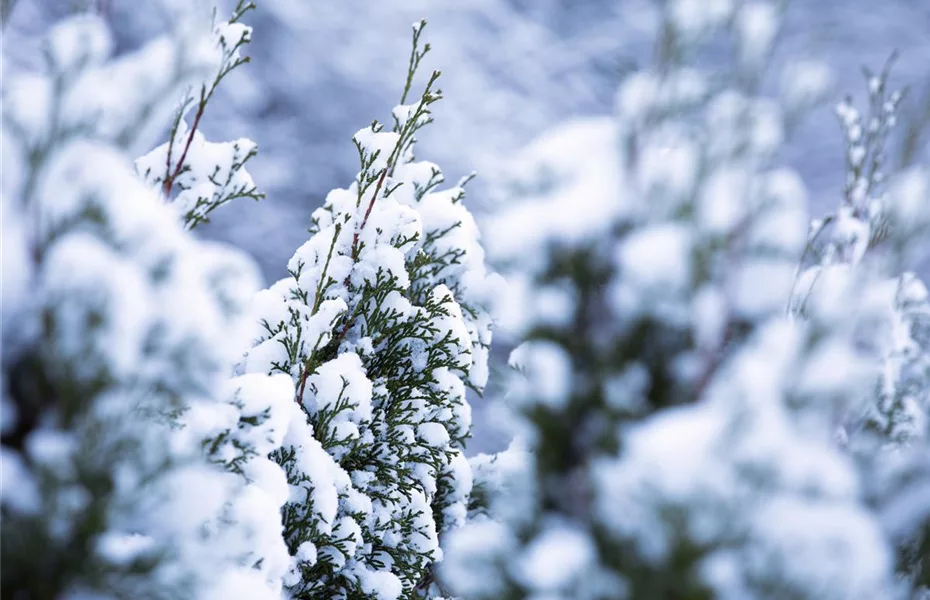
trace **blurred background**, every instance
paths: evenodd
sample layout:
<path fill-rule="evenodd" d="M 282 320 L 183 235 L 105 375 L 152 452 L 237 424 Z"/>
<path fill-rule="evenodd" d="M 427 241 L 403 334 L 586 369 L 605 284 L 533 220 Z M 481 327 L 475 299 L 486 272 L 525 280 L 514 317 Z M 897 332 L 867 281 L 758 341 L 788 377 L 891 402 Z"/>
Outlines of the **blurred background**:
<path fill-rule="evenodd" d="M 245 136 L 258 142 L 260 153 L 248 169 L 268 198 L 260 203 L 242 202 L 222 208 L 202 234 L 234 243 L 256 257 L 269 283 L 285 275 L 285 266 L 293 251 L 305 240 L 311 214 L 332 187 L 346 187 L 357 170 L 357 156 L 350 136 L 375 118 L 386 122 L 401 94 L 408 56 L 412 23 L 424 17 L 429 23 L 425 36 L 433 48 L 422 70 L 442 69 L 441 87 L 447 97 L 435 109 L 436 122 L 420 137 L 419 156 L 439 164 L 450 182 L 474 170 L 478 173 L 466 201 L 478 219 L 507 198 L 507 163 L 521 147 L 555 123 L 578 116 L 610 113 L 619 77 L 649 58 L 654 25 L 648 0 L 255 0 L 259 7 L 244 20 L 253 27 L 252 62 L 229 77 L 208 109 L 202 131 L 215 142 Z M 778 55 L 821 59 L 834 73 L 834 98 L 866 96 L 861 66 L 879 69 L 894 49 L 901 53 L 892 78 L 893 85 L 910 87 L 904 122 L 924 123 L 930 112 L 930 0 L 793 0 L 789 3 Z M 40 60 L 38 41 L 47 26 L 73 11 L 97 10 L 113 25 L 119 53 L 127 51 L 171 26 L 161 2 L 122 0 L 4 0 L 3 70 L 28 68 Z M 807 181 L 814 215 L 839 202 L 843 173 L 842 138 L 830 105 L 814 112 L 789 144 L 786 158 Z M 499 447 L 505 438 L 493 432 L 493 418 L 478 401 L 473 452 Z M 926 132 L 916 131 L 916 156 L 927 157 Z M 220 16 L 232 8 L 233 0 L 219 0 Z"/>

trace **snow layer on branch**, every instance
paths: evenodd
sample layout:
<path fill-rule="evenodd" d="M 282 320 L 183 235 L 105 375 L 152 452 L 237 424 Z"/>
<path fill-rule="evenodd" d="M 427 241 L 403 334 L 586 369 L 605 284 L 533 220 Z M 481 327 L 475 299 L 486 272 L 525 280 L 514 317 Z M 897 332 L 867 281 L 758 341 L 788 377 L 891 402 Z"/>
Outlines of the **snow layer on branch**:
<path fill-rule="evenodd" d="M 136 160 L 135 167 L 140 176 L 154 188 L 160 188 L 166 177 L 166 166 L 169 162 L 169 155 L 176 160 L 186 151 L 184 163 L 178 176 L 172 180 L 179 191 L 172 203 L 181 218 L 190 223 L 205 221 L 209 212 L 238 197 L 257 195 L 256 186 L 248 172 L 243 167 L 245 162 L 257 153 L 257 145 L 250 140 L 243 138 L 234 141 L 217 143 L 208 142 L 200 131 L 190 132 L 182 119 L 172 142 L 168 142 Z M 169 169 L 175 169 L 175 163 Z"/>
<path fill-rule="evenodd" d="M 851 464 L 829 438 L 829 423 L 820 425 L 820 439 L 811 436 L 808 422 L 799 427 L 781 399 L 803 359 L 803 339 L 790 323 L 777 323 L 764 328 L 711 387 L 708 403 L 663 412 L 626 431 L 624 455 L 597 466 L 599 517 L 607 528 L 632 542 L 647 559 L 660 564 L 674 548 L 674 540 L 683 538 L 720 545 L 703 561 L 702 574 L 723 597 L 749 597 L 770 585 L 791 594 L 818 589 L 823 597 L 873 597 L 886 587 L 890 560 L 887 545 L 874 519 L 859 501 L 859 484 Z M 824 396 L 840 393 L 851 398 L 861 384 L 845 379 L 828 389 L 815 389 Z M 839 356 L 828 367 L 850 374 Z M 772 519 L 781 513 L 775 529 Z M 801 377 L 800 386 L 810 390 Z"/>
<path fill-rule="evenodd" d="M 546 248 L 551 244 L 573 247 L 604 232 L 615 217 L 630 209 L 621 191 L 623 187 L 621 170 L 616 167 L 620 162 L 620 140 L 610 118 L 592 118 L 563 124 L 535 141 L 517 161 L 513 186 L 517 194 L 532 198 L 532 202 L 517 202 L 505 208 L 485 224 L 488 252 L 498 261 L 525 261 L 531 266 L 545 255 Z M 604 197 L 606 190 L 612 191 L 612 196 Z"/>

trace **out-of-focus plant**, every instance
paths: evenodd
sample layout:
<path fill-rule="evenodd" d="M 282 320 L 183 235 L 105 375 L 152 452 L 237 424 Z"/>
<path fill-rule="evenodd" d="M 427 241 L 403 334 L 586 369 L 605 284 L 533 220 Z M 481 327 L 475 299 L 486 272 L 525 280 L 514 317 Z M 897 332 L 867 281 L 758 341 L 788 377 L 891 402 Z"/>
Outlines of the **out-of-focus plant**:
<path fill-rule="evenodd" d="M 254 331 L 247 309 L 259 282 L 254 264 L 237 251 L 193 238 L 159 192 L 136 178 L 131 158 L 150 144 L 184 90 L 198 86 L 228 60 L 223 25 L 214 33 L 187 8 L 169 3 L 178 20 L 173 33 L 114 59 L 110 33 L 100 17 L 79 14 L 56 25 L 46 38 L 44 68 L 3 80 L 3 322 L 2 489 L 0 495 L 3 597 L 188 598 L 279 598 L 290 560 L 281 535 L 280 488 L 267 455 L 283 433 L 280 422 L 267 419 L 272 399 L 290 400 L 294 388 L 285 376 L 230 380 L 231 367 Z"/>
<path fill-rule="evenodd" d="M 918 328 L 926 293 L 913 275 L 896 276 L 915 250 L 912 234 L 926 216 L 926 171 L 883 175 L 884 134 L 891 126 L 900 96 L 887 90 L 887 76 L 869 77 L 873 120 L 862 124 L 846 102 L 838 109 L 849 141 L 844 205 L 827 226 L 817 222 L 807 236 L 805 187 L 795 173 L 779 165 L 779 150 L 787 134 L 804 126 L 801 116 L 825 97 L 825 68 L 811 63 L 788 63 L 776 94 L 766 94 L 767 65 L 779 31 L 781 5 L 771 2 L 671 0 L 660 4 L 654 65 L 628 76 L 619 88 L 616 117 L 569 123 L 540 138 L 524 155 L 512 203 L 488 223 L 488 250 L 511 281 L 512 308 L 504 307 L 503 324 L 525 341 L 510 358 L 517 371 L 510 399 L 519 444 L 501 455 L 475 459 L 476 485 L 485 492 L 486 505 L 473 504 L 473 521 L 450 538 L 442 573 L 451 589 L 468 598 L 895 598 L 918 593 L 923 548 L 918 533 L 929 497 L 919 469 L 902 466 L 886 477 L 899 485 L 877 484 L 876 450 L 851 452 L 843 440 L 853 420 L 898 441 L 905 420 L 892 415 L 896 399 L 926 392 L 906 389 L 922 369 L 904 377 L 891 337 L 919 355 Z M 730 52 L 728 65 L 703 70 L 697 57 L 707 45 Z M 895 248 L 887 260 L 861 261 L 870 244 Z M 892 227 L 893 207 L 911 208 L 910 216 Z M 888 185 L 884 211 L 870 203 Z"/>

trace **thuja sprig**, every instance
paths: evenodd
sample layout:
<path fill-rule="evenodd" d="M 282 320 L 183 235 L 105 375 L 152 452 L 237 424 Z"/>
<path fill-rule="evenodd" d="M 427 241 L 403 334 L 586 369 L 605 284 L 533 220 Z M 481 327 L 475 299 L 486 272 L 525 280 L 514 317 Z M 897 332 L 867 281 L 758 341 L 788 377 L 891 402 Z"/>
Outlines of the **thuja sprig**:
<path fill-rule="evenodd" d="M 404 104 L 412 84 L 413 78 L 419 66 L 420 62 L 431 49 L 430 43 L 426 43 L 421 50 L 418 49 L 419 41 L 421 34 L 427 23 L 426 20 L 422 20 L 418 23 L 414 24 L 413 29 L 412 49 L 409 60 L 408 69 L 404 90 L 402 94 L 400 104 Z"/>
<path fill-rule="evenodd" d="M 906 95 L 906 89 L 889 91 L 888 82 L 899 53 L 893 52 L 887 59 L 880 72 L 875 73 L 863 65 L 862 70 L 867 86 L 869 110 L 865 123 L 850 94 L 835 106 L 834 111 L 844 135 L 846 180 L 843 191 L 842 205 L 856 218 L 869 223 L 869 236 L 866 248 L 870 251 L 889 237 L 891 225 L 883 211 L 874 209 L 872 200 L 881 196 L 881 187 L 885 181 L 886 147 L 891 131 L 895 127 L 900 106 Z M 836 241 L 829 233 L 841 217 L 839 211 L 835 211 L 811 222 L 807 241 L 797 266 L 789 298 L 795 298 L 802 272 L 812 263 L 822 263 L 830 258 Z M 786 314 L 803 314 L 814 285 L 821 276 L 817 271 L 803 298 L 789 301 L 786 307 Z"/>
<path fill-rule="evenodd" d="M 178 176 L 185 170 L 185 160 L 209 101 L 224 78 L 231 72 L 243 64 L 250 62 L 250 57 L 240 55 L 239 51 L 251 41 L 251 30 L 245 27 L 237 40 L 231 41 L 221 35 L 219 41 L 222 51 L 222 56 L 219 69 L 211 82 L 201 84 L 195 115 L 180 156 L 176 162 L 172 162 L 172 149 L 179 132 L 181 122 L 195 102 L 194 97 L 188 94 L 181 103 L 175 115 L 170 132 L 170 140 L 166 157 L 165 174 L 162 184 L 162 191 L 165 198 L 170 198 L 173 185 Z M 237 23 L 249 11 L 255 9 L 255 3 L 240 0 L 227 23 L 232 24 Z M 214 9 L 213 18 L 215 28 L 216 13 Z M 251 198 L 261 194 L 249 194 Z"/>
<path fill-rule="evenodd" d="M 406 151 L 415 140 L 414 135 L 418 130 L 432 122 L 430 106 L 442 98 L 442 91 L 433 87 L 442 73 L 434 69 L 417 104 L 411 109 L 407 119 L 402 122 L 395 113 L 394 130 L 398 137 L 383 167 L 376 172 L 371 171 L 380 154 L 380 150 L 368 153 L 358 140 L 354 140 L 359 157 L 361 169 L 356 179 L 358 208 L 369 190 L 374 187 L 362 218 L 355 228 L 351 250 L 352 261 L 357 261 L 361 248 L 360 235 L 365 228 L 378 197 L 382 194 L 387 198 L 400 184 L 385 189 L 386 181 L 392 176 L 397 163 L 405 155 Z M 401 99 L 402 104 L 406 99 L 422 58 L 430 51 L 429 43 L 420 47 L 420 37 L 426 24 L 425 19 L 413 26 L 412 46 L 404 89 Z M 316 314 L 329 281 L 328 270 L 335 241 L 335 236 L 320 279 L 310 315 Z M 307 379 L 318 363 L 314 352 L 305 359 L 298 381 L 297 401 L 302 402 Z M 344 319 L 342 326 L 330 344 L 338 344 L 350 330 L 355 320 L 352 314 Z M 373 132 L 380 133 L 384 127 L 375 120 L 370 127 Z M 347 287 L 350 283 L 348 275 L 344 283 Z"/>
<path fill-rule="evenodd" d="M 429 106 L 442 98 L 442 92 L 438 88 L 435 92 L 431 89 L 441 74 L 437 69 L 432 74 L 417 105 L 412 114 L 400 127 L 398 138 L 386 162 L 386 166 L 382 168 L 377 180 L 377 184 L 369 202 L 362 220 L 354 235 L 353 242 L 353 255 L 358 254 L 358 239 L 360 232 L 364 229 L 374 205 L 384 185 L 387 178 L 391 176 L 397 163 L 414 140 L 414 133 L 424 126 L 433 123 Z M 397 188 L 390 188 L 385 194 L 386 197 Z"/>
<path fill-rule="evenodd" d="M 234 160 L 226 174 L 225 178 L 221 179 L 219 175 L 222 169 L 218 164 L 207 178 L 220 192 L 214 194 L 210 197 L 199 197 L 194 206 L 183 214 L 183 221 L 187 227 L 192 229 L 198 225 L 209 221 L 208 216 L 211 212 L 220 206 L 240 198 L 248 198 L 258 201 L 265 198 L 265 194 L 259 191 L 257 187 L 251 180 L 237 185 L 232 185 L 236 175 L 246 164 L 249 160 L 258 155 L 256 146 L 251 146 L 239 160 Z M 242 151 L 238 143 L 234 142 L 233 148 L 236 153 Z M 178 181 L 178 187 L 183 190 L 187 188 Z"/>
<path fill-rule="evenodd" d="M 852 103 L 852 98 L 848 96 L 838 104 L 835 111 L 845 135 L 846 162 L 847 177 L 844 190 L 845 203 L 857 211 L 857 216 L 866 208 L 865 204 L 884 180 L 884 175 L 881 169 L 885 162 L 885 145 L 891 131 L 894 127 L 899 106 L 905 95 L 906 90 L 888 92 L 888 79 L 898 55 L 895 51 L 890 55 L 880 73 L 875 74 L 863 66 L 863 71 L 868 87 L 869 111 L 866 124 L 862 122 L 862 117 Z"/>

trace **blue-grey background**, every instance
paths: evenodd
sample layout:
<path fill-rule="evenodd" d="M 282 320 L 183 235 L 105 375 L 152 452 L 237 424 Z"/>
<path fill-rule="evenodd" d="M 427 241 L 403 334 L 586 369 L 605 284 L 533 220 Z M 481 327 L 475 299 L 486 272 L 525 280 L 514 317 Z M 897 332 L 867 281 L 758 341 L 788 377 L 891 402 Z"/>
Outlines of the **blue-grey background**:
<path fill-rule="evenodd" d="M 443 70 L 441 85 L 447 98 L 435 110 L 436 123 L 422 135 L 418 154 L 441 165 L 450 181 L 473 170 L 480 172 L 468 201 L 478 216 L 503 200 L 496 184 L 510 156 L 531 139 L 564 118 L 610 112 L 617 82 L 622 73 L 648 57 L 651 39 L 646 0 L 257 0 L 258 9 L 245 20 L 255 28 L 250 52 L 254 61 L 230 77 L 209 109 L 203 128 L 209 139 L 253 138 L 261 149 L 249 170 L 269 198 L 260 204 L 244 202 L 224 208 L 202 233 L 238 244 L 258 259 L 269 283 L 283 275 L 288 257 L 305 240 L 310 214 L 332 187 L 347 185 L 358 166 L 351 135 L 375 118 L 387 121 L 401 91 L 409 49 L 411 24 L 423 17 L 430 21 L 425 36 L 434 48 L 424 66 Z M 893 82 L 911 86 L 908 109 L 914 115 L 925 109 L 930 92 L 930 0 L 793 0 L 789 5 L 778 56 L 822 59 L 834 70 L 836 98 L 847 92 L 863 97 L 862 64 L 879 68 L 893 49 L 901 51 Z M 51 23 L 74 10 L 99 9 L 113 25 L 120 52 L 130 49 L 169 26 L 158 2 L 135 0 L 17 0 L 3 31 L 4 70 L 16 69 L 38 61 L 36 38 Z M 842 139 L 829 105 L 812 114 L 788 149 L 787 159 L 800 171 L 809 188 L 814 214 L 836 204 L 843 177 Z M 476 403 L 476 436 L 471 451 L 497 447 L 502 441 L 480 401 Z M 227 10 L 232 2 L 219 0 Z"/>

